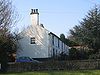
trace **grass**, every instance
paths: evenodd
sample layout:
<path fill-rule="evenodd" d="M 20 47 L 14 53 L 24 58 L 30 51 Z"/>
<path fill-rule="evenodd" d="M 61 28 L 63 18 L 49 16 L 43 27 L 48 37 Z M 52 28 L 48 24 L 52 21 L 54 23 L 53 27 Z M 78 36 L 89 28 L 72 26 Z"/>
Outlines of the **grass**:
<path fill-rule="evenodd" d="M 81 70 L 77 71 L 40 71 L 28 72 L 24 72 L 14 73 L 10 73 L 0 74 L 1 75 L 100 75 L 100 70 Z"/>

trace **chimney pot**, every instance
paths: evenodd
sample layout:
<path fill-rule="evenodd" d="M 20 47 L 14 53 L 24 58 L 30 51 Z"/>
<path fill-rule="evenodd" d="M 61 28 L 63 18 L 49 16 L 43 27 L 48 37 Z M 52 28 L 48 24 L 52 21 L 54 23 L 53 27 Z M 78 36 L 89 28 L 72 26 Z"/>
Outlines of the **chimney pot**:
<path fill-rule="evenodd" d="M 34 14 L 33 9 L 31 9 L 31 13 L 29 14 L 33 14 L 33 12 Z"/>
<path fill-rule="evenodd" d="M 38 13 L 38 9 L 36 9 L 36 13 Z"/>
<path fill-rule="evenodd" d="M 34 13 L 36 13 L 35 9 L 34 8 Z"/>

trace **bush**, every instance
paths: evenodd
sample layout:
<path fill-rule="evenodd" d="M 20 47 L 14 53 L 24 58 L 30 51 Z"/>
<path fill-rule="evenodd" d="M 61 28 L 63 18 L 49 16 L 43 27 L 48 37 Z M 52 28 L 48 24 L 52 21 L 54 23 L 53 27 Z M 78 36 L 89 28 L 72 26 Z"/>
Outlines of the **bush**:
<path fill-rule="evenodd" d="M 95 53 L 97 54 L 93 54 L 89 56 L 89 59 L 100 59 L 100 53 Z"/>

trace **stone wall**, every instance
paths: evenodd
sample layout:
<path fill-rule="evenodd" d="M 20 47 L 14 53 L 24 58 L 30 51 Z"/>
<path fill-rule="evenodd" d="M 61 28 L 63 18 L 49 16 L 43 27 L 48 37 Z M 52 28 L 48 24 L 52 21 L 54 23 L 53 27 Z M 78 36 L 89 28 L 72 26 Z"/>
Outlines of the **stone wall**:
<path fill-rule="evenodd" d="M 100 60 L 75 60 L 71 61 L 49 61 L 41 63 L 10 63 L 8 68 L 8 72 L 18 72 L 31 71 L 35 71 L 50 70 L 85 70 L 96 69 L 100 69 Z"/>

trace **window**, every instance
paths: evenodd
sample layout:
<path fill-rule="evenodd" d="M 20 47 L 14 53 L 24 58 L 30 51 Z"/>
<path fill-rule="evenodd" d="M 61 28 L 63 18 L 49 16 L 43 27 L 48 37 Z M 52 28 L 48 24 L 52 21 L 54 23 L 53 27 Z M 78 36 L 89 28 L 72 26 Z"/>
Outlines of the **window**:
<path fill-rule="evenodd" d="M 55 49 L 53 47 L 53 56 L 55 56 Z"/>
<path fill-rule="evenodd" d="M 52 43 L 54 46 L 54 36 L 52 34 Z"/>
<path fill-rule="evenodd" d="M 57 54 L 57 48 L 56 50 L 56 56 Z"/>
<path fill-rule="evenodd" d="M 62 43 L 62 51 L 63 49 L 63 41 Z"/>
<path fill-rule="evenodd" d="M 30 38 L 31 44 L 35 44 L 35 37 L 33 37 L 31 39 Z"/>
<path fill-rule="evenodd" d="M 58 49 L 59 47 L 59 38 L 58 40 Z"/>

